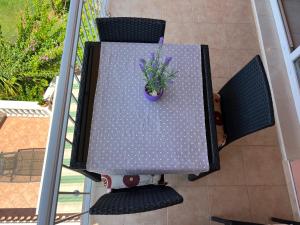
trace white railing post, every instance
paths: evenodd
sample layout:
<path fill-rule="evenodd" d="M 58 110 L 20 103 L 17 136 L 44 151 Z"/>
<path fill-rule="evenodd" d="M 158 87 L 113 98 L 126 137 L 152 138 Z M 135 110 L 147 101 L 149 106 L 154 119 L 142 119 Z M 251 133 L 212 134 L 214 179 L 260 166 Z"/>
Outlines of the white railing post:
<path fill-rule="evenodd" d="M 84 44 L 80 35 L 80 29 L 82 25 L 84 37 L 88 41 L 94 41 L 94 35 L 91 40 L 88 40 L 88 37 L 85 26 L 82 21 L 82 16 L 85 15 L 86 19 L 94 18 L 93 14 L 95 13 L 95 17 L 102 16 L 107 16 L 108 8 L 108 0 L 91 0 L 92 2 L 85 0 L 72 0 L 70 6 L 65 39 L 64 44 L 64 49 L 60 69 L 60 75 L 56 84 L 53 108 L 53 115 L 50 122 L 51 126 L 48 136 L 48 141 L 45 155 L 39 199 L 38 208 L 38 225 L 53 225 L 55 222 L 58 194 L 64 150 L 64 146 L 66 142 L 70 143 L 72 146 L 72 140 L 66 139 L 66 133 L 69 119 L 75 124 L 75 119 L 70 118 L 69 112 L 71 99 L 73 97 L 77 103 L 76 97 L 72 93 L 74 75 L 77 82 L 80 83 L 80 80 L 75 73 L 76 61 L 82 68 L 82 60 L 78 54 L 79 51 L 84 52 Z M 89 31 L 93 33 L 91 29 L 93 28 L 98 40 L 98 34 L 95 22 L 87 21 L 88 25 Z M 90 196 L 85 195 L 83 209 L 85 211 L 89 209 Z M 86 179 L 85 184 L 85 189 L 90 189 L 91 183 L 90 179 Z M 87 214 L 82 216 L 82 220 L 85 224 L 89 219 L 89 215 Z M 90 14 L 90 18 L 88 15 L 84 4 L 88 4 L 88 9 Z M 101 14 L 99 13 L 102 7 Z"/>
<path fill-rule="evenodd" d="M 64 43 L 64 48 L 60 70 L 60 74 L 55 94 L 53 116 L 51 119 L 51 128 L 48 137 L 48 141 L 43 170 L 38 212 L 38 225 L 53 225 L 55 221 L 56 210 L 60 177 L 62 164 L 64 143 L 67 126 L 71 92 L 74 72 L 78 38 L 81 21 L 81 13 L 83 4 L 83 0 L 73 0 L 70 5 L 67 28 L 66 29 L 66 35 Z"/>
<path fill-rule="evenodd" d="M 110 17 L 109 9 L 108 5 L 109 7 L 109 0 L 102 0 L 102 9 L 100 13 L 100 16 L 103 17 Z"/>

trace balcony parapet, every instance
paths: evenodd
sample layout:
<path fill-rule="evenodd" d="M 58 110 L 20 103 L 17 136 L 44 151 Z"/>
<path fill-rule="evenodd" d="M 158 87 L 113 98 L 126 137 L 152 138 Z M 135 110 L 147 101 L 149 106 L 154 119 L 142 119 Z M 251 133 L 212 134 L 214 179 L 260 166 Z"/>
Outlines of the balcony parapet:
<path fill-rule="evenodd" d="M 49 117 L 51 113 L 51 111 L 47 108 L 49 107 L 44 107 L 38 104 L 38 102 L 18 101 L 14 101 L 0 100 L 0 112 L 4 113 L 9 117 Z"/>

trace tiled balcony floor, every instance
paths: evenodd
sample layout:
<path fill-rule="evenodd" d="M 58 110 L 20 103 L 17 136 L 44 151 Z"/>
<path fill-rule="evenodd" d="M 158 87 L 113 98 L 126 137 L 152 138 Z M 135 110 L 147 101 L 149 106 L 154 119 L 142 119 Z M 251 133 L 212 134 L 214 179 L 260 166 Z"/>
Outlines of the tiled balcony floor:
<path fill-rule="evenodd" d="M 213 215 L 227 218 L 264 223 L 268 222 L 268 218 L 273 216 L 292 219 L 292 212 L 282 167 L 280 151 L 278 146 L 275 126 L 249 136 L 227 147 L 220 153 L 221 161 L 221 170 L 197 181 L 192 183 L 187 181 L 186 176 L 180 175 L 167 175 L 166 179 L 184 198 L 184 203 L 170 208 L 142 214 L 119 216 L 91 216 L 91 223 L 101 225 L 200 225 L 215 224 L 209 222 L 209 217 Z M 214 91 L 216 91 L 253 57 L 260 52 L 258 42 L 250 0 L 119 0 L 110 0 L 110 10 L 111 16 L 127 16 L 146 17 L 163 19 L 167 21 L 165 36 L 167 43 L 184 43 L 209 44 Z M 100 184 L 95 184 L 93 195 L 94 202 L 105 191 Z"/>
<path fill-rule="evenodd" d="M 0 152 L 14 152 L 19 150 L 17 149 L 36 148 L 45 148 L 47 139 L 47 135 L 49 126 L 49 118 L 35 118 L 13 117 L 8 117 L 4 123 L 0 130 Z M 39 192 L 40 182 L 16 183 L 10 183 L 0 182 L 0 208 L 36 208 L 38 197 Z"/>

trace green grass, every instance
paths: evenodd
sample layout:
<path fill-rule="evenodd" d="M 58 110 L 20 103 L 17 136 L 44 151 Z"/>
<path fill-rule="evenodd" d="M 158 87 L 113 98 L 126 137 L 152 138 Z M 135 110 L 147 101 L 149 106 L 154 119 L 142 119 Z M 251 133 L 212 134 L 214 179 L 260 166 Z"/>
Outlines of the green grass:
<path fill-rule="evenodd" d="M 65 148 L 70 149 L 72 148 L 72 145 L 70 143 L 66 142 L 65 144 Z"/>
<path fill-rule="evenodd" d="M 76 196 L 72 195 L 68 195 L 60 194 L 58 198 L 58 202 L 69 202 L 67 203 L 74 202 L 81 202 L 83 201 L 83 197 L 82 195 Z"/>
<path fill-rule="evenodd" d="M 21 13 L 24 8 L 25 4 L 28 1 L 24 0 L 0 0 L 0 23 L 2 32 L 4 37 L 8 40 L 13 41 L 16 39 L 17 35 L 17 25 L 19 21 Z"/>
<path fill-rule="evenodd" d="M 70 159 L 63 159 L 63 164 L 69 166 L 70 164 Z"/>
<path fill-rule="evenodd" d="M 67 128 L 67 132 L 70 133 L 74 133 L 74 131 L 75 127 L 73 126 L 68 126 Z"/>
<path fill-rule="evenodd" d="M 76 113 L 78 112 L 69 112 L 69 114 L 72 118 L 76 118 Z"/>
<path fill-rule="evenodd" d="M 84 176 L 76 175 L 72 175 L 68 176 L 63 176 L 61 179 L 61 183 L 83 183 L 84 181 Z"/>

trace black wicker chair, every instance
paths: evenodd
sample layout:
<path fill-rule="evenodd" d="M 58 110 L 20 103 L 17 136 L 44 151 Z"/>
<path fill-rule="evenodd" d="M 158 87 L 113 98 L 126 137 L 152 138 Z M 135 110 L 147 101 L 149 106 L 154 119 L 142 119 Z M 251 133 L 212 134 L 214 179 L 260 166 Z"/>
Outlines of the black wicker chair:
<path fill-rule="evenodd" d="M 242 137 L 275 124 L 271 94 L 266 74 L 260 57 L 257 55 L 222 88 L 219 93 L 221 97 L 221 101 L 222 117 L 224 125 L 224 130 L 227 136 L 226 141 L 226 145 Z"/>
<path fill-rule="evenodd" d="M 86 42 L 85 45 L 83 62 L 82 68 L 81 81 L 78 100 L 78 106 L 77 110 L 75 128 L 74 132 L 73 143 L 71 155 L 70 165 L 62 165 L 65 167 L 76 171 L 90 178 L 95 181 L 101 181 L 101 175 L 96 173 L 90 172 L 86 170 L 86 166 L 88 151 L 90 130 L 91 126 L 91 122 L 93 109 L 93 104 L 96 86 L 98 75 L 98 68 L 100 57 L 100 52 L 101 42 Z"/>
<path fill-rule="evenodd" d="M 151 43 L 159 43 L 159 38 L 164 36 L 165 26 L 166 22 L 162 20 L 143 18 L 119 17 L 113 17 L 111 18 L 97 18 L 96 21 L 100 38 L 100 41 L 115 42 L 128 42 Z"/>
<path fill-rule="evenodd" d="M 212 218 L 211 216 L 211 221 L 212 221 L 224 224 L 225 225 L 264 225 L 262 224 L 247 222 L 232 220 L 225 219 L 213 216 Z M 300 222 L 299 222 L 288 220 L 281 219 L 272 217 L 271 220 L 276 223 L 291 225 L 300 225 Z"/>
<path fill-rule="evenodd" d="M 100 197 L 96 203 L 90 208 L 89 213 L 92 215 L 113 215 L 128 214 L 137 213 L 155 210 L 167 207 L 178 204 L 183 202 L 182 196 L 178 194 L 175 190 L 170 187 L 162 185 L 145 185 L 131 188 L 127 188 L 114 190 L 110 193 L 104 195 Z"/>
<path fill-rule="evenodd" d="M 275 122 L 274 119 L 272 100 L 266 74 L 260 57 L 257 55 L 241 70 L 230 80 L 229 80 L 219 92 L 221 99 L 222 118 L 224 127 L 224 131 L 227 136 L 226 143 L 223 147 L 240 138 L 270 126 L 273 126 Z M 208 172 L 197 175 L 190 174 L 188 178 L 191 182 L 209 174 L 216 170 L 211 170 Z"/>

